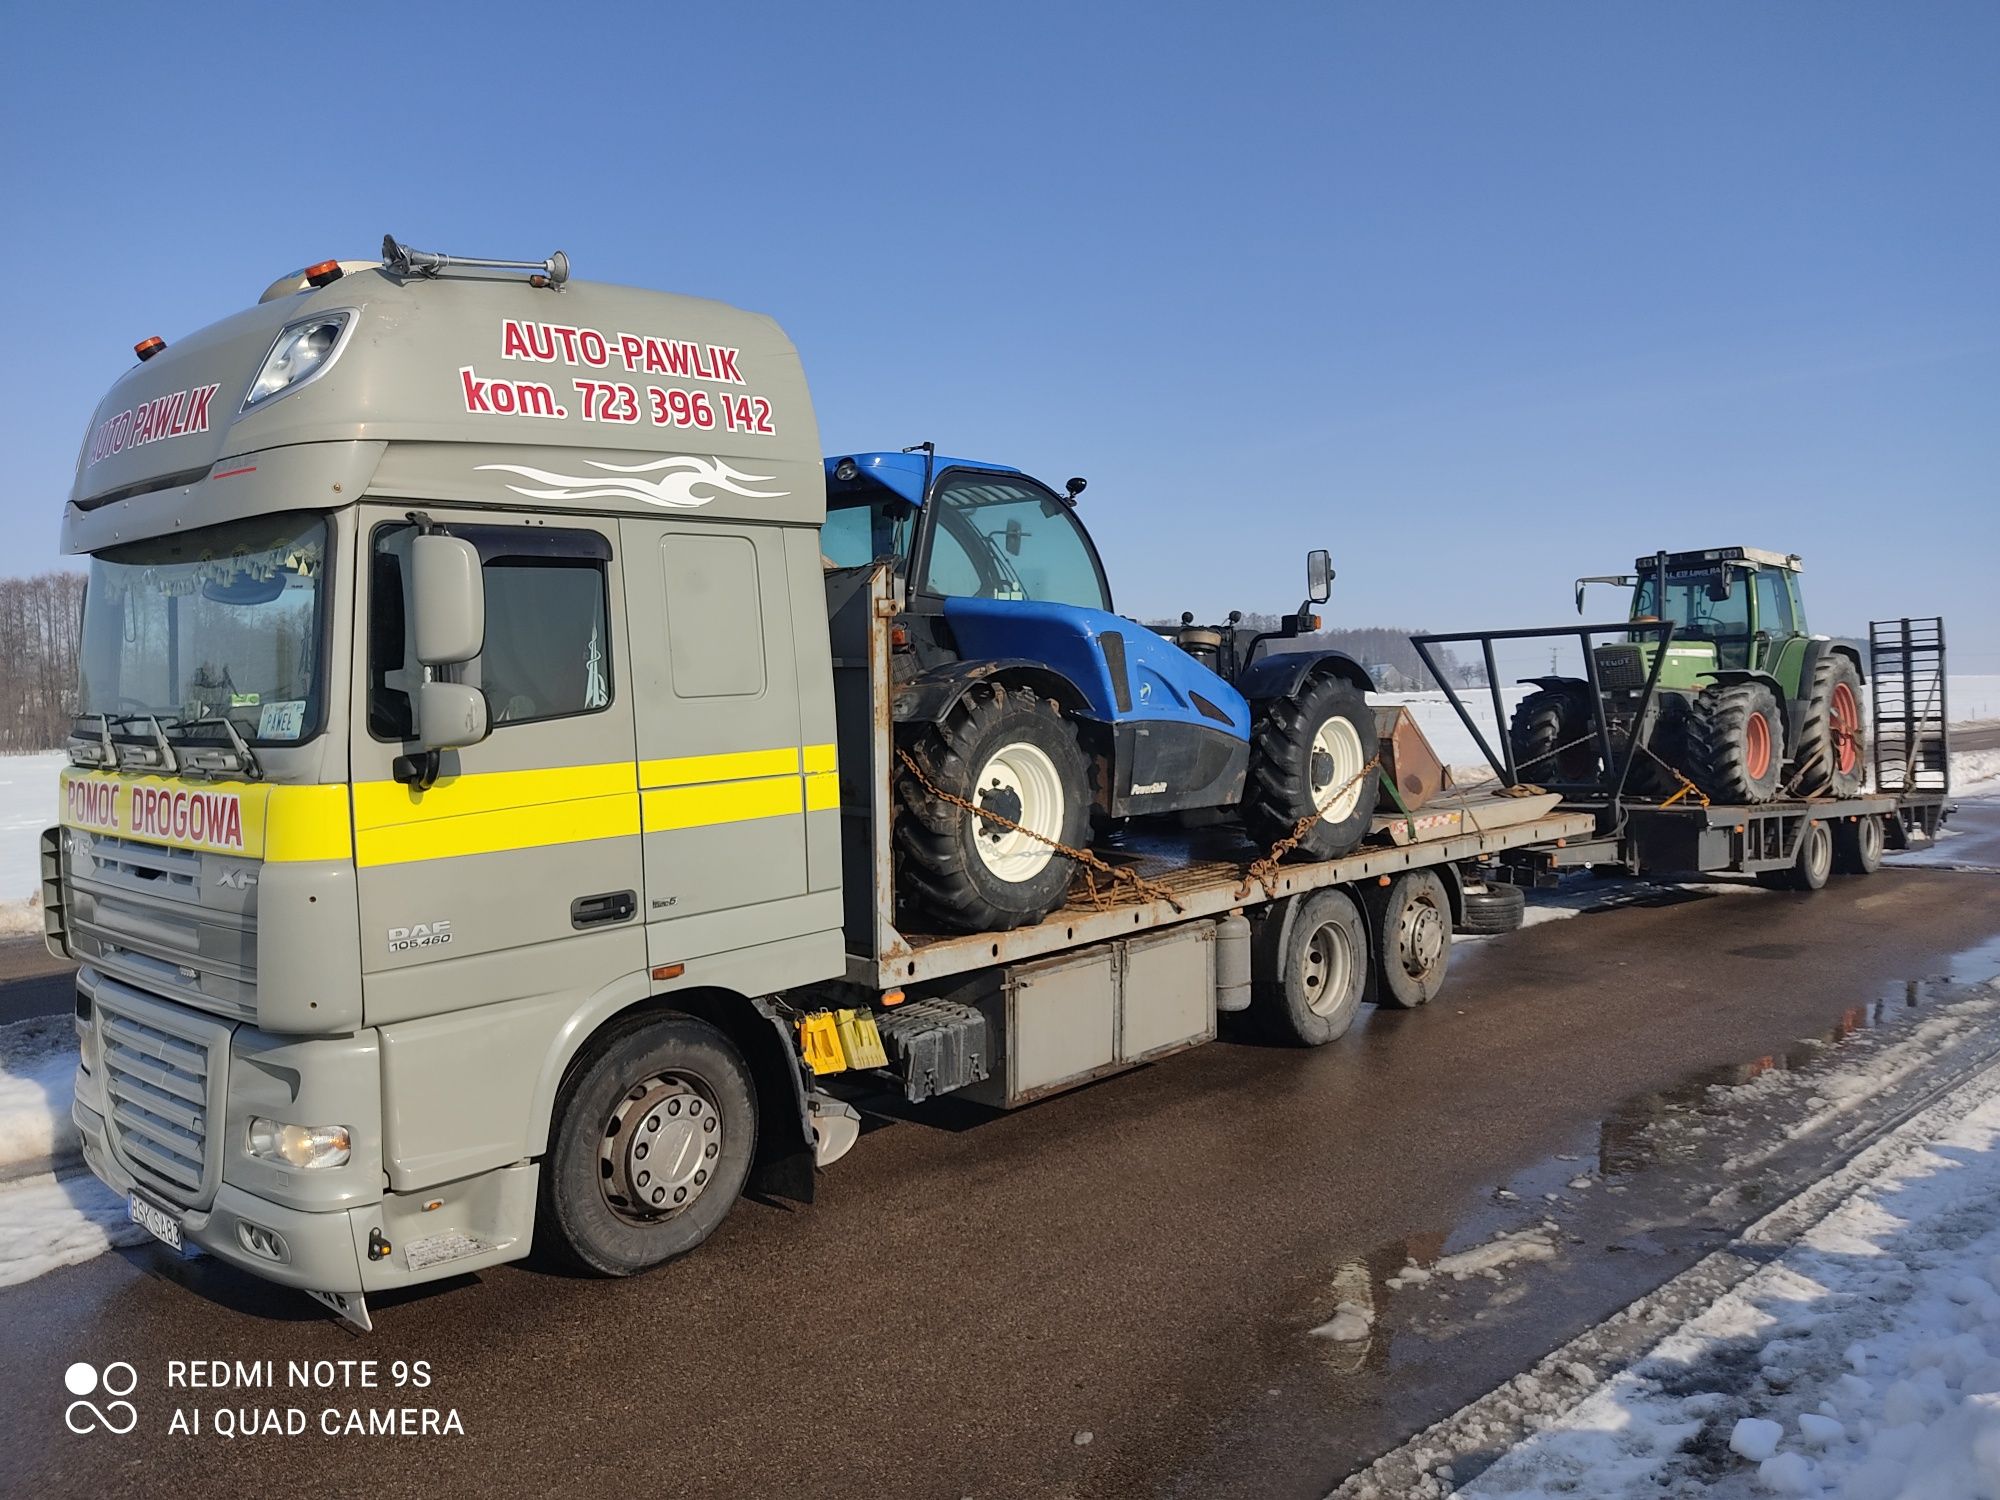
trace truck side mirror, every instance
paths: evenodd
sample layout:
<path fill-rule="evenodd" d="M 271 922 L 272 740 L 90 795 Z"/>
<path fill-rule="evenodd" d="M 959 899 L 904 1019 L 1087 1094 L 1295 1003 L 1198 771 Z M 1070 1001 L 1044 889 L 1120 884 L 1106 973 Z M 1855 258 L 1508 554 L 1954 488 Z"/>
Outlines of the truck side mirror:
<path fill-rule="evenodd" d="M 427 532 L 411 539 L 412 617 L 415 658 L 426 667 L 467 662 L 481 653 L 485 627 L 483 582 L 477 551 L 469 541 L 437 532 Z"/>
<path fill-rule="evenodd" d="M 431 751 L 469 746 L 483 741 L 490 731 L 488 702 L 482 689 L 463 683 L 430 679 L 418 686 L 415 698 L 416 738 L 425 749 Z"/>
<path fill-rule="evenodd" d="M 1321 604 L 1329 599 L 1334 575 L 1329 552 L 1324 549 L 1316 549 L 1308 553 L 1307 563 L 1308 581 L 1308 601 L 1313 604 Z"/>

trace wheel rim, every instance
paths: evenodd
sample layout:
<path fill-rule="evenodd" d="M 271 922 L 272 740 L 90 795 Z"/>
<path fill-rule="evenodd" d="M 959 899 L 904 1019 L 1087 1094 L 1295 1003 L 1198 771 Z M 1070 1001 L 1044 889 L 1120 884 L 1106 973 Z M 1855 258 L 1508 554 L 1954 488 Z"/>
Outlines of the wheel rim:
<path fill-rule="evenodd" d="M 1359 779 L 1365 760 L 1359 736 L 1351 722 L 1344 717 L 1335 716 L 1323 722 L 1314 735 L 1310 754 L 1309 777 L 1313 806 L 1323 819 L 1340 820 L 1349 815 L 1358 803 L 1362 790 Z"/>
<path fill-rule="evenodd" d="M 1315 1015 L 1328 1016 L 1340 1009 L 1351 990 L 1355 961 L 1352 938 L 1347 929 L 1336 923 L 1327 922 L 1314 929 L 1305 945 L 1299 970 L 1301 986 L 1307 1006 Z"/>
<path fill-rule="evenodd" d="M 1843 681 L 1835 684 L 1830 700 L 1829 719 L 1835 761 L 1840 773 L 1851 773 L 1860 759 L 1859 735 L 1860 715 L 1857 698 L 1850 685 Z"/>
<path fill-rule="evenodd" d="M 1448 929 L 1439 910 L 1426 897 L 1408 900 L 1398 915 L 1396 936 L 1398 955 L 1406 972 L 1412 977 L 1420 978 L 1432 971 L 1441 958 Z"/>
<path fill-rule="evenodd" d="M 1746 773 L 1752 781 L 1763 779 L 1769 773 L 1772 757 L 1772 739 L 1768 721 L 1762 712 L 1753 710 L 1747 717 L 1745 724 L 1744 760 Z"/>
<path fill-rule="evenodd" d="M 600 1185 L 607 1205 L 621 1218 L 634 1223 L 653 1223 L 687 1210 L 712 1181 L 725 1137 L 721 1113 L 704 1083 L 689 1074 L 664 1071 L 635 1084 L 614 1105 L 600 1140 Z"/>
<path fill-rule="evenodd" d="M 968 813 L 974 845 L 985 868 L 1004 882 L 1019 883 L 1037 876 L 1056 854 L 1042 839 L 1059 840 L 1063 827 L 1065 808 L 1062 781 L 1049 754 L 1028 742 L 1014 742 L 992 753 L 976 780 L 973 800 L 981 807 L 1021 826 L 1017 829 Z"/>

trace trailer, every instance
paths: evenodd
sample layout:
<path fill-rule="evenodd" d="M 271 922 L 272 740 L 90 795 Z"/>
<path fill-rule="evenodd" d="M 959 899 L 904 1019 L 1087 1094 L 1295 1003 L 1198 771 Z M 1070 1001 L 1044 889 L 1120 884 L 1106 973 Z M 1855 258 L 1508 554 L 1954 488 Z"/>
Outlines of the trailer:
<path fill-rule="evenodd" d="M 1667 660 L 1675 630 L 1671 622 L 1630 620 L 1607 624 L 1412 636 L 1413 642 L 1504 786 L 1541 785 L 1558 795 L 1562 807 L 1592 816 L 1592 835 L 1538 848 L 1510 850 L 1499 860 L 1495 878 L 1549 888 L 1568 870 L 1587 868 L 1656 875 L 1741 874 L 1778 888 L 1818 891 L 1833 874 L 1872 874 L 1886 851 L 1935 837 L 1951 810 L 1944 623 L 1935 617 L 1870 622 L 1872 788 L 1858 796 L 1784 796 L 1762 803 L 1718 803 L 1670 767 L 1650 768 L 1678 783 L 1669 792 L 1636 792 L 1634 774 L 1650 755 L 1635 727 L 1649 722 L 1661 664 Z M 1491 745 L 1430 653 L 1438 645 L 1476 644 L 1482 652 L 1497 726 L 1506 719 L 1495 666 L 1494 641 L 1577 639 L 1589 675 L 1592 737 L 1599 748 L 1604 775 L 1586 783 L 1526 780 L 1507 733 Z M 1643 683 L 1608 684 L 1601 679 L 1595 639 L 1607 635 L 1657 638 L 1652 669 Z"/>

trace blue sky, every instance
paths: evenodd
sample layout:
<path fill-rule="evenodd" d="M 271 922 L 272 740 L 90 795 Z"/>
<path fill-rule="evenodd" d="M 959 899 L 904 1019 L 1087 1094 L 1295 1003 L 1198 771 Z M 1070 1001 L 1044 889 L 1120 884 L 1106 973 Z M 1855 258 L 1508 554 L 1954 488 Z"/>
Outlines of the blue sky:
<path fill-rule="evenodd" d="M 144 334 L 174 337 L 247 304 L 278 274 L 324 256 L 371 256 L 385 230 L 426 248 L 531 259 L 563 247 L 581 275 L 712 295 L 776 314 L 802 349 L 829 450 L 918 442 L 1092 481 L 1083 506 L 1127 611 L 1289 607 L 1310 545 L 1336 552 L 1334 619 L 1443 629 L 1561 623 L 1575 574 L 1623 570 L 1641 550 L 1737 542 L 1802 551 L 1814 625 L 1857 630 L 1871 613 L 1946 613 L 1961 671 L 2000 672 L 2000 9 L 1986 3 L 1522 4 L 1498 5 L 514 6 L 13 8 L 1 110 L 0 199 L 12 228 L 0 397 L 11 481 L 0 495 L 1 572 L 54 565 L 59 512 L 89 411 Z"/>

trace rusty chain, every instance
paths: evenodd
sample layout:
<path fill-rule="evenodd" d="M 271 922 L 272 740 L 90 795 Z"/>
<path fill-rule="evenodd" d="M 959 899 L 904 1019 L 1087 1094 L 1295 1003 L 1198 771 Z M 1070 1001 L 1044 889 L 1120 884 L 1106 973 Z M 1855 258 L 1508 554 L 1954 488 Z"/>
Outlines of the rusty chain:
<path fill-rule="evenodd" d="M 1275 898 L 1279 867 L 1283 857 L 1293 851 L 1323 816 L 1324 809 L 1316 808 L 1313 812 L 1299 819 L 1291 833 L 1273 844 L 1269 850 L 1246 868 L 1243 880 L 1235 894 L 1235 899 L 1240 901 L 1248 896 L 1253 885 L 1262 884 L 1267 898 Z M 1381 758 L 1379 754 L 1327 797 L 1327 805 L 1332 805 L 1363 779 L 1379 770 Z"/>

